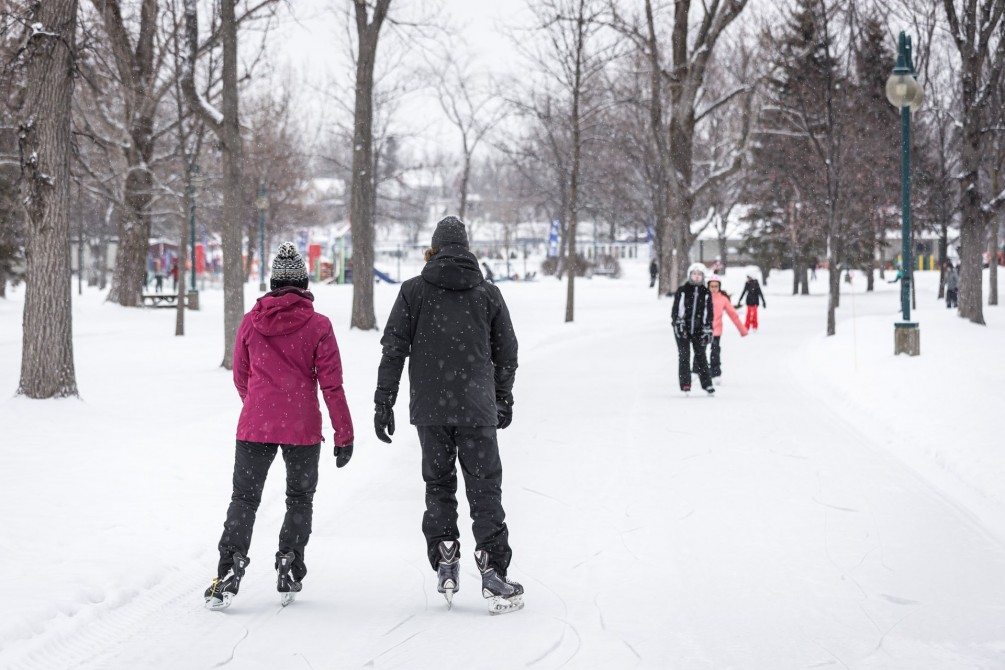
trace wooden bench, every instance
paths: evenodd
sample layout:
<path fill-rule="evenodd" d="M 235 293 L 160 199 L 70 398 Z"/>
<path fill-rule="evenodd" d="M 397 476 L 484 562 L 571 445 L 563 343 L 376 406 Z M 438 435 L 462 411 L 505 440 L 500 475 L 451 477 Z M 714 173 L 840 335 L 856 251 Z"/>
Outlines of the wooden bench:
<path fill-rule="evenodd" d="M 177 294 L 167 294 L 153 293 L 151 294 L 142 294 L 142 304 L 145 306 L 149 306 L 157 308 L 172 308 L 176 306 Z"/>

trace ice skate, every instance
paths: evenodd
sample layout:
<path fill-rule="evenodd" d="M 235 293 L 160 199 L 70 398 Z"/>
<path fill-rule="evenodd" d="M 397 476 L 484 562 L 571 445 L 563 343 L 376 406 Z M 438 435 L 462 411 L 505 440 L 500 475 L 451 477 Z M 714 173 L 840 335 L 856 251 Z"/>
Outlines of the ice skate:
<path fill-rule="evenodd" d="M 476 563 L 482 576 L 482 594 L 488 601 L 490 615 L 504 614 L 522 609 L 524 605 L 523 596 L 524 590 L 521 584 L 499 576 L 495 568 L 489 565 L 489 556 L 487 552 L 479 550 L 475 552 Z"/>
<path fill-rule="evenodd" d="M 294 579 L 291 573 L 291 569 L 295 559 L 295 555 L 292 551 L 287 553 L 278 553 L 276 558 L 277 580 L 277 588 L 281 597 L 281 605 L 285 607 L 294 602 L 297 594 L 302 588 L 302 583 Z"/>
<path fill-rule="evenodd" d="M 234 553 L 233 558 L 234 564 L 225 576 L 215 578 L 204 594 L 206 608 L 212 610 L 221 610 L 229 607 L 233 599 L 237 594 L 247 566 L 251 560 L 239 553 Z"/>
<path fill-rule="evenodd" d="M 459 589 L 459 543 L 455 541 L 441 541 L 438 546 L 440 558 L 437 570 L 438 583 L 437 587 L 438 593 L 443 593 L 448 605 L 448 610 L 452 608 L 452 597 Z"/>
<path fill-rule="evenodd" d="M 704 390 L 711 396 L 715 394 L 716 390 L 713 385 L 709 385 L 711 386 L 704 387 Z"/>

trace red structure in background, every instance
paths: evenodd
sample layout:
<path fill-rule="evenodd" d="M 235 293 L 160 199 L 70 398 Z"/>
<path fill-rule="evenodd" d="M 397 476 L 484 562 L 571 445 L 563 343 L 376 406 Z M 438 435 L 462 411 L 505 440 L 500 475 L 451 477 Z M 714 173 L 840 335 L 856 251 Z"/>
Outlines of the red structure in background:
<path fill-rule="evenodd" d="M 205 272 L 205 252 L 203 244 L 200 243 L 195 246 L 195 256 L 196 272 L 201 273 Z"/>
<path fill-rule="evenodd" d="M 313 243 L 308 246 L 309 272 L 315 275 L 318 262 L 321 256 L 322 251 L 322 247 L 320 243 Z"/>

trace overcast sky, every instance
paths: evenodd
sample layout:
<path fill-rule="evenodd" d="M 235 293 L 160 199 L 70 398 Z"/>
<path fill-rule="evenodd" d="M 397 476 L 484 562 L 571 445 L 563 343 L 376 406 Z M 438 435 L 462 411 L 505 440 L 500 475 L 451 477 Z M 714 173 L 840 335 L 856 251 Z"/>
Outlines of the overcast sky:
<path fill-rule="evenodd" d="M 333 95 L 338 95 L 335 81 L 346 87 L 352 82 L 351 63 L 348 56 L 348 44 L 356 39 L 354 32 L 346 33 L 344 8 L 352 8 L 349 0 L 298 0 L 285 7 L 278 23 L 268 34 L 267 51 L 277 84 L 287 85 L 292 82 L 296 103 L 312 118 L 322 116 L 332 119 Z M 505 75 L 513 75 L 512 41 L 507 35 L 507 27 L 527 22 L 527 0 L 431 0 L 425 7 L 442 7 L 431 18 L 432 22 L 446 31 L 449 25 L 461 39 L 442 37 L 426 49 L 452 49 L 465 55 L 474 72 L 495 72 Z M 429 131 L 432 136 L 454 141 L 449 129 L 442 126 L 442 111 L 427 91 L 423 96 L 412 96 L 408 100 L 403 120 L 410 128 L 436 126 Z M 402 11 L 424 5 L 414 0 L 395 0 L 391 6 L 392 16 L 402 16 Z M 389 57 L 388 43 L 382 39 L 377 59 Z M 348 92 L 343 92 L 341 103 L 351 105 Z M 247 40 L 249 47 L 255 40 Z"/>

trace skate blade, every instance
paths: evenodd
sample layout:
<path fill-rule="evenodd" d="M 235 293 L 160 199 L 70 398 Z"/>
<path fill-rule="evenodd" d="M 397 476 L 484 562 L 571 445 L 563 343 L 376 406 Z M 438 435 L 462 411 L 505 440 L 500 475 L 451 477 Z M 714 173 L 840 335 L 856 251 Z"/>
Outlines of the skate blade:
<path fill-rule="evenodd" d="M 296 592 L 289 592 L 287 593 L 281 593 L 281 606 L 285 607 L 291 604 L 295 601 L 296 597 Z"/>
<path fill-rule="evenodd" d="M 455 591 L 454 589 L 445 589 L 443 593 L 447 603 L 448 610 L 452 610 L 452 602 Z"/>
<path fill-rule="evenodd" d="M 522 595 L 517 595 L 509 598 L 498 596 L 494 596 L 487 599 L 488 601 L 489 614 L 493 616 L 517 611 L 523 609 L 524 604 Z"/>
<path fill-rule="evenodd" d="M 214 611 L 222 610 L 227 608 L 231 605 L 233 598 L 233 594 L 225 593 L 220 597 L 212 597 L 206 598 L 205 608 Z"/>

